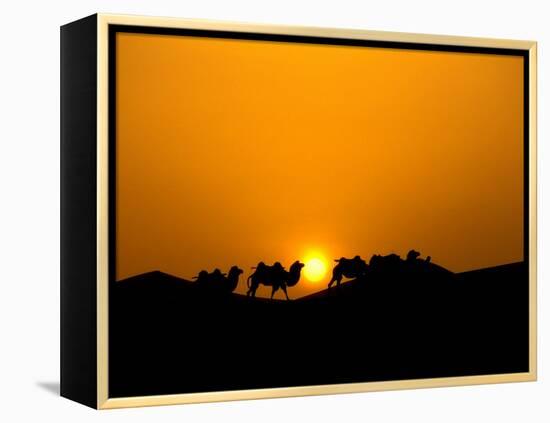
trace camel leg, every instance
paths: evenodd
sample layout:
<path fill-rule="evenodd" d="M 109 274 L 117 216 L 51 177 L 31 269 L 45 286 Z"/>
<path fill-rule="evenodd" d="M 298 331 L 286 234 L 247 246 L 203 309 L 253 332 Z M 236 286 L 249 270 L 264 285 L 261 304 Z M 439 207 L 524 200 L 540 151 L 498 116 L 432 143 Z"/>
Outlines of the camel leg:
<path fill-rule="evenodd" d="M 290 300 L 288 295 L 287 293 L 287 289 L 285 285 L 284 285 L 281 287 L 283 290 L 287 300 Z"/>
<path fill-rule="evenodd" d="M 341 281 L 342 277 L 341 275 L 337 275 L 333 274 L 331 281 L 329 283 L 328 288 L 331 288 L 335 281 L 336 282 L 338 286 L 339 285 Z"/>
<path fill-rule="evenodd" d="M 249 288 L 247 292 L 247 296 L 251 296 L 253 299 L 255 296 L 255 295 L 257 287 L 256 285 L 252 284 Z"/>
<path fill-rule="evenodd" d="M 336 277 L 334 275 L 330 282 L 328 287 L 329 287 L 330 289 L 334 282 L 336 282 L 337 287 L 340 286 L 341 280 L 342 280 L 342 276 L 340 275 Z"/>
<path fill-rule="evenodd" d="M 278 289 L 280 287 L 274 286 L 273 286 L 271 295 L 271 299 L 273 299 L 275 293 Z"/>

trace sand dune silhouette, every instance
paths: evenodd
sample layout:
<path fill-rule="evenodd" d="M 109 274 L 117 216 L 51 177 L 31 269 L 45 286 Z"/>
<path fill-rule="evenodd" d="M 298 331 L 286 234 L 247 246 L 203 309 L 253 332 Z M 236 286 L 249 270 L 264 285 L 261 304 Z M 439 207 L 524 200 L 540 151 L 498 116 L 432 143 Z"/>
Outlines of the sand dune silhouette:
<path fill-rule="evenodd" d="M 326 289 L 291 301 L 249 297 L 234 293 L 212 295 L 198 289 L 194 282 L 157 271 L 140 275 L 112 284 L 110 292 L 110 393 L 112 397 L 290 386 L 520 372 L 528 369 L 528 300 L 527 267 L 525 263 L 516 263 L 487 269 L 455 274 L 429 264 L 428 272 L 409 272 L 405 269 L 368 275 L 342 283 L 339 288 Z"/>

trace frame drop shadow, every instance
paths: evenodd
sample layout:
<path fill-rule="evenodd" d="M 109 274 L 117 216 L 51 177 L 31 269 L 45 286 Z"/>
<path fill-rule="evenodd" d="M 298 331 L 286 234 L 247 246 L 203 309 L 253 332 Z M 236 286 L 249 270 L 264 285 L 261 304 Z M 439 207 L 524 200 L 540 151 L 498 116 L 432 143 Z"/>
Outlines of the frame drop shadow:
<path fill-rule="evenodd" d="M 53 395 L 59 396 L 60 394 L 60 382 L 56 381 L 49 381 L 47 382 L 37 382 L 36 385 L 37 386 Z"/>

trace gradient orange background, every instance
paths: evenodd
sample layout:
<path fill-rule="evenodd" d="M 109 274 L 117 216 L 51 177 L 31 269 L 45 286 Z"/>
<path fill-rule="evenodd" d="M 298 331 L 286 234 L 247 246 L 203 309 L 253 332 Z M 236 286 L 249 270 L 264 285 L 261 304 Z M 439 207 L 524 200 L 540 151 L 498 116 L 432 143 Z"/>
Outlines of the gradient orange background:
<path fill-rule="evenodd" d="M 403 256 L 411 247 L 431 256 L 434 262 L 457 272 L 523 260 L 523 58 L 509 56 L 386 49 L 119 33 L 117 37 L 116 109 L 117 129 L 116 258 L 117 280 L 156 269 L 188 279 L 203 269 L 227 269 L 235 263 L 245 270 L 244 279 L 258 261 L 280 261 L 287 266 L 315 250 L 333 265 L 332 258 L 359 254 L 367 259 L 373 254 L 395 252 Z M 303 280 L 288 292 L 294 298 L 326 287 L 329 275 L 317 284 Z M 260 288 L 259 294 L 269 294 L 268 288 Z"/>

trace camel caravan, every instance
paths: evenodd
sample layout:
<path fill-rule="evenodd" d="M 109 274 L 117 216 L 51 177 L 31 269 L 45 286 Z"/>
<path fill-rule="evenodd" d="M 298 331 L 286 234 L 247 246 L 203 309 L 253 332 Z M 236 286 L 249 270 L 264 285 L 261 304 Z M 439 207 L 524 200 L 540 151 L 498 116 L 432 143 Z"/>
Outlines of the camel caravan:
<path fill-rule="evenodd" d="M 432 264 L 430 255 L 424 259 L 419 258 L 421 253 L 411 249 L 404 260 L 397 254 L 390 254 L 385 256 L 373 255 L 368 263 L 358 255 L 352 258 L 342 257 L 334 260 L 337 264 L 333 268 L 331 280 L 328 285 L 329 290 L 335 283 L 338 288 L 344 278 L 364 280 L 368 275 L 390 274 L 404 270 L 409 271 L 449 272 L 439 266 Z M 279 261 L 270 266 L 261 261 L 257 266 L 250 268 L 255 271 L 247 278 L 247 296 L 254 298 L 260 285 L 271 287 L 271 300 L 279 289 L 283 291 L 287 300 L 289 299 L 287 288 L 296 286 L 301 279 L 301 272 L 306 264 L 296 261 L 287 270 Z M 220 269 L 215 269 L 212 273 L 202 269 L 197 276 L 193 277 L 196 281 L 195 285 L 199 288 L 206 290 L 210 293 L 229 294 L 235 291 L 239 284 L 240 275 L 243 274 L 243 270 L 236 266 L 232 266 L 228 273 L 222 273 Z"/>
<path fill-rule="evenodd" d="M 335 282 L 338 287 L 343 278 L 364 280 L 368 277 L 379 277 L 381 274 L 385 276 L 407 272 L 408 273 L 420 273 L 434 275 L 438 274 L 448 276 L 453 273 L 438 265 L 431 263 L 431 257 L 428 256 L 424 259 L 420 258 L 420 253 L 413 249 L 408 252 L 404 260 L 398 254 L 380 255 L 373 255 L 368 264 L 359 256 L 349 259 L 343 257 L 334 261 L 337 263 L 333 269 L 332 277 L 328 285 L 330 289 Z"/>

